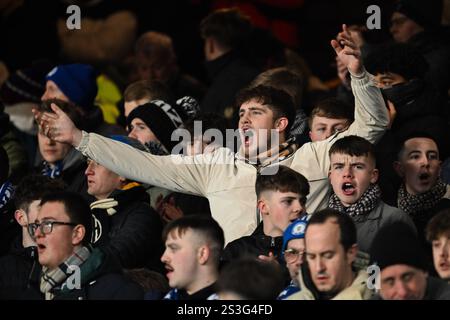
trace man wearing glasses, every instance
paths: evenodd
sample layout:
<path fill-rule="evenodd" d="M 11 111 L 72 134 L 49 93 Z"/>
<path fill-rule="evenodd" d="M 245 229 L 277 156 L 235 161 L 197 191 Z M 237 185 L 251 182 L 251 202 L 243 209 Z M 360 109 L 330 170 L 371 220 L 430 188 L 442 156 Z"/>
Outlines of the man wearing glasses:
<path fill-rule="evenodd" d="M 143 299 L 143 291 L 138 285 L 125 278 L 121 273 L 121 269 L 119 264 L 99 249 L 93 249 L 90 244 L 92 225 L 92 219 L 89 207 L 80 195 L 68 192 L 60 192 L 44 196 L 40 204 L 40 208 L 35 222 L 29 225 L 29 229 L 33 236 L 38 248 L 39 262 L 43 267 L 38 277 L 30 277 L 30 287 L 24 294 L 23 299 L 44 299 L 95 300 L 137 299 Z"/>
<path fill-rule="evenodd" d="M 5 243 L 9 249 L 8 253 L 0 258 L 0 299 L 16 299 L 26 287 L 28 282 L 28 278 L 34 264 L 37 264 L 37 251 L 36 244 L 29 233 L 29 224 L 35 221 L 39 210 L 39 204 L 43 196 L 48 193 L 62 191 L 64 187 L 63 182 L 58 179 L 54 179 L 38 174 L 25 177 L 17 187 L 14 196 L 14 204 L 16 209 L 14 213 L 15 219 L 20 227 L 21 231 L 12 242 Z"/>
<path fill-rule="evenodd" d="M 279 300 L 285 300 L 294 293 L 300 291 L 300 287 L 298 279 L 301 264 L 303 263 L 305 248 L 305 242 L 304 238 L 307 222 L 310 216 L 307 215 L 296 220 L 288 226 L 283 235 L 283 247 L 282 247 L 284 259 L 291 278 L 289 286 L 284 289 L 277 298 Z"/>

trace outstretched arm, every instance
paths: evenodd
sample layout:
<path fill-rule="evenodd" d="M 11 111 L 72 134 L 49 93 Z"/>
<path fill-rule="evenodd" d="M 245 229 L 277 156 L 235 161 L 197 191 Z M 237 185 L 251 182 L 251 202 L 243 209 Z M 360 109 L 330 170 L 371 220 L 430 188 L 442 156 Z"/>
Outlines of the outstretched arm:
<path fill-rule="evenodd" d="M 210 179 L 214 174 L 210 173 L 223 154 L 216 155 L 212 154 L 192 157 L 183 157 L 178 155 L 158 156 L 136 149 L 126 144 L 93 133 L 89 134 L 79 130 L 65 113 L 52 103 L 52 108 L 55 113 L 41 113 L 34 111 L 37 120 L 45 135 L 58 142 L 71 144 L 88 157 L 123 177 L 136 181 L 146 183 L 175 191 L 205 196 L 208 191 L 208 186 Z M 232 160 L 227 162 L 233 164 Z"/>

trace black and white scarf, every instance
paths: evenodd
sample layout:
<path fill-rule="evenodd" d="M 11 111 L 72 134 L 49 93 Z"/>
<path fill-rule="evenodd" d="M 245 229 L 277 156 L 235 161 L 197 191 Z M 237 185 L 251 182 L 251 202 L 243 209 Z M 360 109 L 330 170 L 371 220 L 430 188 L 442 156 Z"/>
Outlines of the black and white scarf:
<path fill-rule="evenodd" d="M 439 179 L 435 186 L 434 186 L 428 191 L 422 194 L 412 195 L 407 192 L 405 186 L 402 184 L 398 192 L 398 198 L 397 202 L 399 208 L 410 215 L 414 216 L 417 213 L 429 210 L 435 207 L 441 199 L 442 199 L 446 192 L 447 185 Z"/>
<path fill-rule="evenodd" d="M 358 201 L 350 206 L 346 207 L 343 205 L 341 201 L 335 193 L 332 194 L 329 200 L 328 207 L 332 209 L 338 210 L 340 212 L 345 213 L 351 216 L 355 216 L 367 214 L 371 212 L 377 205 L 380 199 L 381 195 L 381 190 L 377 184 L 371 184 Z"/>
<path fill-rule="evenodd" d="M 40 280 L 40 291 L 45 294 L 45 299 L 49 300 L 53 299 L 53 295 L 52 290 L 57 287 L 63 284 L 68 277 L 74 272 L 73 267 L 74 266 L 80 267 L 89 257 L 91 253 L 90 249 L 84 246 L 75 250 L 73 254 L 61 264 L 56 269 L 50 270 L 46 267 L 42 267 L 42 274 Z"/>
<path fill-rule="evenodd" d="M 14 188 L 11 182 L 9 181 L 7 181 L 0 186 L 0 209 L 1 209 L 13 198 L 14 192 Z"/>

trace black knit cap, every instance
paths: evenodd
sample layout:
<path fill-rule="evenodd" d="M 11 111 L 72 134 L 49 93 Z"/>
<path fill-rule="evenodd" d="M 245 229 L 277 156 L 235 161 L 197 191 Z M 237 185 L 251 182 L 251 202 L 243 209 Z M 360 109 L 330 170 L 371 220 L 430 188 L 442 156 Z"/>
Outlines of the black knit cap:
<path fill-rule="evenodd" d="M 127 126 L 130 127 L 132 120 L 139 117 L 150 129 L 167 150 L 170 152 L 174 146 L 179 143 L 176 141 L 171 141 L 172 132 L 178 128 L 183 124 L 187 117 L 184 111 L 177 105 L 172 106 L 161 100 L 155 100 L 137 107 L 127 116 Z"/>
<path fill-rule="evenodd" d="M 45 91 L 45 76 L 50 71 L 53 66 L 49 61 L 44 60 L 40 60 L 33 63 L 31 67 L 20 69 L 18 70 L 9 77 L 3 85 L 0 92 L 2 100 L 7 104 L 14 104 L 24 102 L 29 102 L 40 103 L 41 97 Z"/>
<path fill-rule="evenodd" d="M 414 21 L 425 29 L 440 27 L 442 15 L 443 9 L 443 4 L 442 0 L 434 0 L 430 1 L 418 0 L 400 0 L 396 3 L 394 11 L 399 12 L 405 15 L 409 18 Z"/>
<path fill-rule="evenodd" d="M 372 263 L 373 263 L 379 266 L 381 270 L 389 266 L 402 264 L 414 267 L 426 271 L 428 270 L 428 264 L 427 259 L 420 242 L 418 238 L 411 227 L 401 222 L 396 222 L 389 225 L 382 227 L 378 232 L 373 241 L 370 253 Z"/>

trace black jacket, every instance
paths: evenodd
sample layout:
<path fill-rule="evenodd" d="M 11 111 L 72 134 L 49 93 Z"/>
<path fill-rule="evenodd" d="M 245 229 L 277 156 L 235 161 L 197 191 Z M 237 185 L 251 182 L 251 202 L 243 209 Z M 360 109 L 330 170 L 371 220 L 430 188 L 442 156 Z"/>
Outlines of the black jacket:
<path fill-rule="evenodd" d="M 106 252 L 116 257 L 124 268 L 133 268 L 146 267 L 155 271 L 159 272 L 163 271 L 160 260 L 163 250 L 163 245 L 161 237 L 162 233 L 162 223 L 157 213 L 149 206 L 149 198 L 144 188 L 140 186 L 125 190 L 116 190 L 109 197 L 114 198 L 119 204 L 114 208 L 117 212 L 111 216 L 108 215 L 105 209 L 93 209 L 92 212 L 95 217 L 95 232 L 97 232 L 95 245 L 101 248 Z M 102 230 L 99 235 L 100 225 Z"/>
<path fill-rule="evenodd" d="M 233 106 L 235 98 L 237 92 L 248 84 L 259 74 L 259 70 L 249 65 L 241 59 L 233 52 L 229 52 L 216 59 L 206 63 L 206 67 L 211 83 L 202 101 L 201 106 L 203 112 L 211 112 L 219 115 L 224 116 L 224 112 L 227 107 Z M 231 119 L 227 115 L 226 118 Z"/>
<path fill-rule="evenodd" d="M 429 65 L 429 69 L 426 78 L 431 83 L 442 93 L 446 93 L 450 87 L 450 28 L 446 27 L 439 30 L 425 31 L 417 34 L 410 39 L 408 43 L 417 49 L 422 54 Z"/>
<path fill-rule="evenodd" d="M 12 199 L 2 207 L 0 207 L 0 257 L 6 254 L 10 251 L 11 246 L 17 236 L 18 237 L 21 233 L 21 229 L 19 225 L 15 219 L 15 207 Z"/>
<path fill-rule="evenodd" d="M 27 286 L 29 276 L 34 264 L 38 265 L 37 258 L 37 251 L 35 246 L 24 248 L 22 244 L 22 235 L 16 238 L 11 249 L 10 253 L 0 258 L 0 300 L 4 300 L 11 299 L 9 300 L 17 299 Z"/>
<path fill-rule="evenodd" d="M 98 268 L 91 270 L 82 276 L 81 285 L 79 289 L 74 289 L 65 291 L 57 289 L 53 292 L 54 296 L 53 300 L 139 300 L 143 299 L 144 294 L 143 290 L 140 286 L 124 276 L 120 266 L 113 256 L 112 257 L 98 249 L 96 249 L 85 263 L 94 258 L 99 258 L 103 261 Z M 39 266 L 30 276 L 30 280 L 27 288 L 20 297 L 23 300 L 42 300 L 46 298 L 39 288 L 41 269 Z M 84 270 L 82 265 L 81 270 Z"/>
<path fill-rule="evenodd" d="M 272 237 L 268 236 L 263 233 L 263 223 L 262 221 L 251 235 L 242 237 L 231 242 L 226 246 L 222 255 L 222 262 L 225 263 L 241 258 L 247 257 L 258 258 L 259 255 L 268 255 L 271 251 L 275 257 L 281 258 L 282 252 L 283 237 Z"/>

